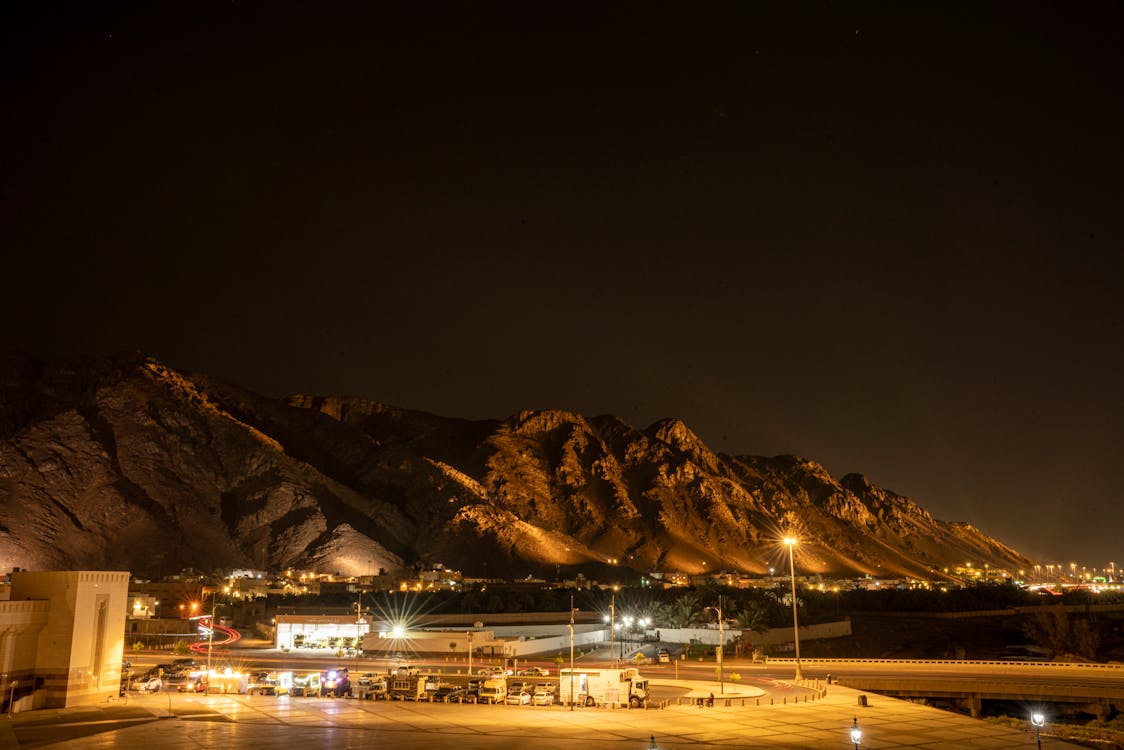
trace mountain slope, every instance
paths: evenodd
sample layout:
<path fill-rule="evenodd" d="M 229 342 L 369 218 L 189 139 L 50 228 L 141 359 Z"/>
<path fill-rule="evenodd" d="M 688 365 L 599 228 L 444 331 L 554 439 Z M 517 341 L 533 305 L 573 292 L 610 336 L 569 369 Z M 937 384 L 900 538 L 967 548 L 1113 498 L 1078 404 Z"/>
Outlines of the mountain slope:
<path fill-rule="evenodd" d="M 1001 567 L 1026 567 L 1031 562 L 973 527 L 937 521 L 913 502 L 852 474 L 837 480 L 814 462 L 790 456 L 768 458 L 715 454 L 680 421 L 666 418 L 640 431 L 613 416 L 588 417 L 561 411 L 525 411 L 503 420 L 471 421 L 445 418 L 354 398 L 296 396 L 278 402 L 207 376 L 183 373 L 138 355 L 45 365 L 25 357 L 9 356 L 0 361 L 0 567 L 60 568 L 112 566 L 155 575 L 185 567 L 307 567 L 350 573 L 436 561 L 475 574 L 514 575 L 580 566 L 594 571 L 615 564 L 636 570 L 764 572 L 782 559 L 777 537 L 792 529 L 801 535 L 797 564 L 805 572 L 914 574 L 969 560 Z"/>

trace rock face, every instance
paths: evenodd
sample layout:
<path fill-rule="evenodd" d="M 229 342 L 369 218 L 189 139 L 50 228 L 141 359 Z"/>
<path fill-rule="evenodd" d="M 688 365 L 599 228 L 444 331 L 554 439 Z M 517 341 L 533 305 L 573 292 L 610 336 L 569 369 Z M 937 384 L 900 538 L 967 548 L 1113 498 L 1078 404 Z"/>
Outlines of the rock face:
<path fill-rule="evenodd" d="M 613 416 L 588 417 L 561 411 L 525 411 L 498 422 L 451 419 L 355 398 L 293 396 L 282 403 L 203 375 L 180 372 L 149 358 L 129 356 L 45 365 L 25 356 L 0 358 L 0 569 L 120 568 L 151 576 L 190 567 L 205 570 L 238 566 L 311 568 L 348 574 L 437 562 L 473 574 L 510 575 L 582 568 L 594 573 L 610 563 L 637 571 L 763 571 L 785 561 L 777 539 L 792 529 L 801 536 L 797 564 L 803 572 L 931 575 L 932 569 L 967 560 L 1013 569 L 1033 564 L 1026 558 L 968 525 L 939 522 L 910 500 L 851 474 L 836 480 L 815 462 L 792 456 L 764 457 L 716 455 L 681 421 L 666 418 L 640 431 Z"/>

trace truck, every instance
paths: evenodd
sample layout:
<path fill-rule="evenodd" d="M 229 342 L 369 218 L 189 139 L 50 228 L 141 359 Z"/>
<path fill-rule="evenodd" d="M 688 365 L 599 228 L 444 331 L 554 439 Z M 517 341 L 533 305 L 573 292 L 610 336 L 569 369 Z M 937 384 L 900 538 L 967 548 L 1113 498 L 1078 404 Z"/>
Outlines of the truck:
<path fill-rule="evenodd" d="M 349 670 L 346 668 L 338 668 L 321 673 L 320 680 L 321 690 L 322 694 L 326 694 L 332 697 L 345 697 L 349 695 L 351 691 Z"/>
<path fill-rule="evenodd" d="M 313 696 L 320 697 L 321 692 L 320 683 L 320 672 L 314 672 L 312 673 L 306 673 L 293 676 L 290 691 L 290 695 L 308 697 Z"/>
<path fill-rule="evenodd" d="M 390 676 L 389 699 L 418 701 L 427 700 L 430 693 L 435 687 L 436 678 L 431 676 L 421 676 L 417 674 L 407 675 L 396 673 Z"/>
<path fill-rule="evenodd" d="M 484 681 L 479 690 L 477 702 L 482 703 L 504 703 L 507 693 L 507 684 L 505 678 L 492 678 Z"/>
<path fill-rule="evenodd" d="M 364 673 L 351 683 L 351 693 L 354 698 L 372 700 L 389 699 L 389 677 L 385 675 L 379 675 L 371 673 Z"/>
<path fill-rule="evenodd" d="M 559 696 L 563 704 L 575 703 L 584 706 L 620 706 L 639 707 L 644 704 L 648 697 L 648 679 L 641 677 L 637 668 L 616 669 L 602 668 L 562 668 L 559 674 Z"/>

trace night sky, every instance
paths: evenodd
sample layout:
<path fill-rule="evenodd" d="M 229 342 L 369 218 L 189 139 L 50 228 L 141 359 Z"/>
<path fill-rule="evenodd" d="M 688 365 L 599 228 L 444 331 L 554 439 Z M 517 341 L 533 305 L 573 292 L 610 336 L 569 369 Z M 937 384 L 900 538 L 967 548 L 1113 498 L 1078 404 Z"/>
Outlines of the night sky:
<path fill-rule="evenodd" d="M 854 471 L 917 501 L 940 519 L 968 521 L 1043 563 L 1124 564 L 1124 396 L 1124 3 L 1045 3 L 729 3 L 296 4 L 217 2 L 65 5 L 10 2 L 3 7 L 2 347 L 50 358 L 135 350 L 275 396 L 296 392 L 355 395 L 450 416 L 499 418 L 529 407 L 617 414 L 639 428 L 667 415 L 681 418 L 717 451 L 759 455 L 800 453 L 839 475 Z"/>

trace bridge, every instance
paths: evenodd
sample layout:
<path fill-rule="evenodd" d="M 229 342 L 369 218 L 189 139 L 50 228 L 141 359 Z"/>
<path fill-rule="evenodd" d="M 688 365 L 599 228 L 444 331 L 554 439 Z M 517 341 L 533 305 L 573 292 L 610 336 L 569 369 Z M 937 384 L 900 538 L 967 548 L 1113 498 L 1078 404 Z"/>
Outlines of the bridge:
<path fill-rule="evenodd" d="M 979 717 L 983 700 L 1018 701 L 1032 703 L 1061 703 L 1106 720 L 1113 711 L 1124 711 L 1124 664 L 1105 664 L 964 660 L 801 659 L 804 676 L 824 678 L 829 674 L 833 682 L 853 688 L 897 697 L 947 699 L 967 708 L 973 716 Z M 795 666 L 794 659 L 769 659 L 768 668 L 771 672 L 780 671 L 778 667 Z"/>

